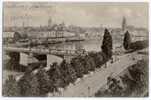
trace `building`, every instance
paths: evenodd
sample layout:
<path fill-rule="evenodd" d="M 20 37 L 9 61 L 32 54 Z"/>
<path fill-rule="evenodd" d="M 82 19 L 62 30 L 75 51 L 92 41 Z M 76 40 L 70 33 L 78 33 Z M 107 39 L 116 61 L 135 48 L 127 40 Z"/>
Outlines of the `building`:
<path fill-rule="evenodd" d="M 39 31 L 41 32 L 37 31 L 34 31 L 28 32 L 28 37 L 33 38 L 58 38 L 71 37 L 75 36 L 75 33 L 73 33 L 65 31 L 57 31 L 51 30 L 53 31 Z"/>
<path fill-rule="evenodd" d="M 48 27 L 51 28 L 52 26 L 52 19 L 50 17 L 48 20 Z"/>
<path fill-rule="evenodd" d="M 15 42 L 21 39 L 21 34 L 18 32 L 3 32 L 3 40 L 4 44 L 6 42 Z"/>
<path fill-rule="evenodd" d="M 126 19 L 127 18 L 123 17 L 122 24 L 122 31 L 124 32 L 126 30 L 127 24 Z"/>

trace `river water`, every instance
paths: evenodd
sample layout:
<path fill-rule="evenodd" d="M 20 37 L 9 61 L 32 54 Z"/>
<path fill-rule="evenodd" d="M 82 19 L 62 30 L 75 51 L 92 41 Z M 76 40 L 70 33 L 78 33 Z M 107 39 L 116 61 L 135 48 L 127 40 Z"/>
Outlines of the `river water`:
<path fill-rule="evenodd" d="M 95 51 L 96 52 L 101 51 L 102 41 L 102 39 L 96 39 L 94 40 L 77 41 L 71 42 L 66 42 L 55 44 L 49 44 L 49 48 L 59 49 L 63 50 L 61 49 L 70 50 L 75 50 L 84 49 L 86 51 L 90 52 L 91 51 Z M 119 40 L 115 39 L 113 41 L 113 48 L 118 47 L 116 46 L 122 45 L 122 41 L 118 39 Z"/>
<path fill-rule="evenodd" d="M 101 49 L 101 43 L 102 45 L 101 41 L 95 40 L 91 41 L 81 41 L 69 42 L 65 42 L 53 45 L 54 44 L 49 45 L 49 48 L 59 49 L 72 50 L 85 49 L 87 51 L 100 51 Z"/>

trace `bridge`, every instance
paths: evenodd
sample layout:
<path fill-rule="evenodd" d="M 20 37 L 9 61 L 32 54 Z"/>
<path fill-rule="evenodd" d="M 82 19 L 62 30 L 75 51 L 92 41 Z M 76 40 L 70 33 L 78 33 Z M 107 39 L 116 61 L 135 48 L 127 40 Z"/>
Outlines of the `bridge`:
<path fill-rule="evenodd" d="M 18 47 L 8 47 L 4 46 L 3 49 L 3 50 L 11 52 L 18 52 L 29 53 L 42 54 L 46 54 L 61 55 L 69 55 L 76 56 L 78 54 L 82 53 L 82 54 L 85 52 L 78 52 L 77 50 L 73 50 L 59 49 L 44 48 L 32 48 Z"/>
<path fill-rule="evenodd" d="M 64 59 L 69 62 L 72 58 L 78 55 L 81 55 L 87 53 L 83 50 L 76 50 L 60 49 L 44 48 L 33 47 L 31 48 L 20 47 L 10 46 L 3 46 L 3 50 L 6 52 L 12 53 L 16 53 L 19 54 L 19 60 L 20 64 L 27 66 L 28 66 L 29 62 L 32 62 L 28 60 L 30 59 L 28 58 L 38 58 L 38 56 L 40 57 L 44 57 L 47 61 L 47 66 L 50 66 L 51 62 L 50 64 L 51 61 L 49 60 L 53 60 L 52 57 L 52 56 L 56 56 Z"/>

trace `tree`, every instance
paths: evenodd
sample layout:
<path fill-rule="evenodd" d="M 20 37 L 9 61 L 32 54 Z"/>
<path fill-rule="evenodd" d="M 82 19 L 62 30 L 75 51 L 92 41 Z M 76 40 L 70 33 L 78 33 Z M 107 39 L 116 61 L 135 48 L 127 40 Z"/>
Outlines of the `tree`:
<path fill-rule="evenodd" d="M 109 31 L 107 30 L 109 29 L 105 29 L 104 33 L 102 47 L 101 45 L 102 51 L 105 55 L 106 53 L 106 55 L 109 60 L 112 56 L 112 36 L 111 36 Z"/>
<path fill-rule="evenodd" d="M 6 80 L 4 85 L 3 86 L 3 96 L 7 96 L 16 97 L 20 96 L 20 89 L 17 82 L 14 77 L 15 76 L 10 75 L 8 79 Z"/>
<path fill-rule="evenodd" d="M 54 91 L 58 91 L 57 87 L 58 88 L 59 86 L 60 88 L 63 82 L 63 77 L 61 72 L 61 68 L 55 61 L 51 66 L 50 70 L 48 72 L 49 77 L 52 84 L 51 83 L 52 87 L 51 85 L 51 89 L 54 93 Z"/>
<path fill-rule="evenodd" d="M 60 66 L 61 67 L 61 71 L 63 79 L 63 83 L 64 81 L 63 86 L 63 87 L 67 86 L 71 81 L 73 83 L 74 82 L 76 78 L 76 74 L 75 71 L 71 65 L 71 64 L 68 63 L 64 60 L 63 60 Z"/>
<path fill-rule="evenodd" d="M 89 71 L 94 71 L 96 66 L 94 59 L 95 58 L 93 58 L 89 55 L 88 54 L 85 58 L 86 62 L 85 67 L 86 65 Z"/>
<path fill-rule="evenodd" d="M 39 96 L 40 96 L 40 91 L 38 79 L 34 74 L 31 74 L 31 81 L 29 83 L 31 88 L 30 89 L 30 96 L 34 97 Z"/>
<path fill-rule="evenodd" d="M 37 78 L 33 73 L 29 73 L 28 71 L 28 73 L 26 72 L 24 76 L 20 78 L 22 79 L 19 80 L 19 86 L 21 90 L 21 96 L 25 96 L 30 97 L 40 96 L 40 92 L 38 79 Z"/>
<path fill-rule="evenodd" d="M 44 70 L 41 68 L 36 75 L 37 79 L 37 80 L 39 84 L 40 95 L 38 96 L 45 96 L 49 91 L 51 83 L 50 85 L 49 81 L 50 83 L 49 77 L 45 70 Z"/>
<path fill-rule="evenodd" d="M 112 96 L 121 96 L 122 94 L 123 88 L 120 84 L 120 81 L 115 78 L 109 76 L 107 81 L 108 91 Z"/>
<path fill-rule="evenodd" d="M 82 64 L 83 60 L 82 56 L 78 56 L 74 58 L 71 60 L 71 65 L 74 69 L 76 71 L 76 75 L 79 79 L 80 78 L 83 76 L 85 68 L 84 67 L 83 62 Z M 82 62 L 81 63 L 81 61 L 82 61 Z"/>
<path fill-rule="evenodd" d="M 63 82 L 62 87 L 64 87 L 69 84 L 69 76 L 70 76 L 68 72 L 68 64 L 64 59 L 61 64 L 60 64 L 62 76 L 63 78 Z"/>
<path fill-rule="evenodd" d="M 125 73 L 123 76 L 120 76 L 120 80 L 121 79 L 123 84 L 125 88 L 124 89 L 124 96 L 129 96 L 132 92 L 136 86 L 136 82 L 132 79 L 130 78 L 128 74 L 130 72 Z"/>
<path fill-rule="evenodd" d="M 72 64 L 67 64 L 68 72 L 70 79 L 69 79 L 71 83 L 75 82 L 76 78 L 77 78 L 76 73 L 74 69 L 71 65 Z"/>
<path fill-rule="evenodd" d="M 21 90 L 20 93 L 21 91 L 21 96 L 30 96 L 31 91 L 30 93 L 31 86 L 30 85 L 31 77 L 30 72 L 26 71 L 28 72 L 25 72 L 25 73 L 18 82 L 19 86 Z"/>
<path fill-rule="evenodd" d="M 19 61 L 19 57 L 20 57 L 19 53 L 13 52 L 9 52 L 8 55 L 9 55 L 11 59 L 9 61 L 6 65 L 6 68 L 9 70 L 19 70 L 20 68 Z"/>
<path fill-rule="evenodd" d="M 129 48 L 130 50 L 131 38 L 131 37 L 128 31 L 126 31 L 126 33 L 124 35 L 124 39 L 123 43 L 124 49 L 128 50 Z"/>

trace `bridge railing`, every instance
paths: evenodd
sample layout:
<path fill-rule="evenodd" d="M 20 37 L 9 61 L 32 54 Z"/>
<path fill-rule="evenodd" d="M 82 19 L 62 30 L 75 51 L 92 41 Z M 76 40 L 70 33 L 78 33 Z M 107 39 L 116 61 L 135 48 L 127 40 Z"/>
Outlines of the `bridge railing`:
<path fill-rule="evenodd" d="M 52 54 L 65 55 L 65 54 L 68 55 L 73 55 L 82 54 L 85 52 L 81 51 L 83 52 L 77 50 L 73 50 L 59 49 L 54 49 L 48 48 L 50 49 L 46 48 L 30 48 L 16 47 L 4 47 L 3 49 L 7 51 L 18 52 L 31 52 L 35 53 L 48 54 Z"/>

